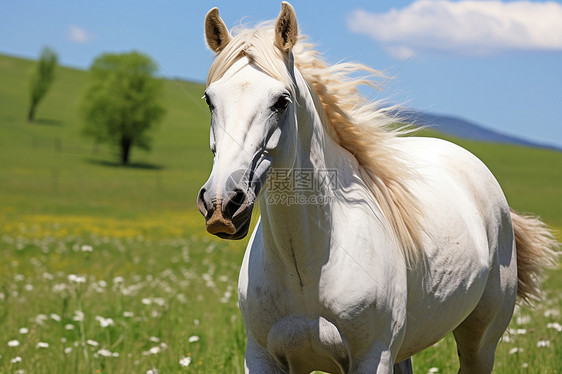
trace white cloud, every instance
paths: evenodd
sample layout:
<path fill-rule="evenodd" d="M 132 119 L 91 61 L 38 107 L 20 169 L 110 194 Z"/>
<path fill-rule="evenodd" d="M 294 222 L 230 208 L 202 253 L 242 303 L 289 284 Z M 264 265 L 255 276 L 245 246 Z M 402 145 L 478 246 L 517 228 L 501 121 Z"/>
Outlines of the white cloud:
<path fill-rule="evenodd" d="M 94 35 L 88 32 L 82 28 L 78 26 L 74 25 L 72 25 L 68 27 L 67 39 L 73 42 L 80 43 L 86 43 L 94 40 L 95 39 Z"/>
<path fill-rule="evenodd" d="M 527 51 L 532 50 L 549 51 L 562 50 L 562 3 L 519 1 L 506 3 L 499 1 L 464 1 L 454 2 L 446 0 L 419 0 L 402 9 L 393 9 L 385 13 L 372 13 L 362 10 L 352 11 L 347 20 L 348 28 L 353 32 L 367 35 L 384 46 L 391 55 L 402 58 L 421 52 L 440 52 L 467 55 L 491 55 L 509 51 Z"/>

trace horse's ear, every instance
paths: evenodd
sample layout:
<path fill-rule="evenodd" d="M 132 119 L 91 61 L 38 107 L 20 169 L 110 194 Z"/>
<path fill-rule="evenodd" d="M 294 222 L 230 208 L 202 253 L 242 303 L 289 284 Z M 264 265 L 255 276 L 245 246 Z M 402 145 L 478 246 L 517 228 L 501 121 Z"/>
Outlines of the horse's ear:
<path fill-rule="evenodd" d="M 226 25 L 222 19 L 220 18 L 218 8 L 215 7 L 208 12 L 205 18 L 205 34 L 207 43 L 210 49 L 217 53 L 221 51 L 231 40 L 231 36 Z"/>
<path fill-rule="evenodd" d="M 283 1 L 281 10 L 275 24 L 275 36 L 274 45 L 284 52 L 288 52 L 296 44 L 298 37 L 298 28 L 296 14 L 292 6 L 287 2 Z"/>

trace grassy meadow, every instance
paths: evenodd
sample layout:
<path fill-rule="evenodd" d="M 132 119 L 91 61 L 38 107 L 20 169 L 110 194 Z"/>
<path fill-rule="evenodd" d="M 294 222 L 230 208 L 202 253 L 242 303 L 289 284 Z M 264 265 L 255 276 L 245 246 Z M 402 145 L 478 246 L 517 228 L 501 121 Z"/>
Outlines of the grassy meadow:
<path fill-rule="evenodd" d="M 238 271 L 247 241 L 227 242 L 207 235 L 195 202 L 197 192 L 208 176 L 212 163 L 208 143 L 208 110 L 202 102 L 203 85 L 165 80 L 163 100 L 167 115 L 154 130 L 153 152 L 133 150 L 131 167 L 119 167 L 114 148 L 96 144 L 81 135 L 82 122 L 77 111 L 88 75 L 83 71 L 59 67 L 52 89 L 37 109 L 37 122 L 26 123 L 28 77 L 33 62 L 0 55 L 0 373 L 241 373 L 246 335 L 237 305 L 236 287 Z M 558 230 L 562 229 L 562 201 L 559 190 L 562 183 L 562 153 L 545 150 L 453 140 L 477 154 L 496 175 L 514 209 L 541 215 L 546 222 Z M 509 330 L 497 350 L 496 373 L 558 373 L 562 365 L 562 274 L 552 270 L 545 279 L 546 299 L 532 308 L 519 308 Z M 452 336 L 414 357 L 414 369 L 417 373 L 458 371 L 458 365 Z"/>

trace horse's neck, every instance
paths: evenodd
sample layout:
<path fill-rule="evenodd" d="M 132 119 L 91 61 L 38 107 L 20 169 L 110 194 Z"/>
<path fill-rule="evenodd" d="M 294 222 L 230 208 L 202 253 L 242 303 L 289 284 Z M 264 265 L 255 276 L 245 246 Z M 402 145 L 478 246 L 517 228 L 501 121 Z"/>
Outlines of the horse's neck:
<path fill-rule="evenodd" d="M 337 198 L 341 198 L 342 191 L 334 191 L 334 185 L 328 182 L 334 182 L 339 188 L 340 178 L 349 180 L 348 175 L 354 172 L 353 168 L 356 164 L 354 158 L 334 142 L 322 124 L 322 112 L 318 113 L 315 109 L 314 97 L 306 90 L 306 86 L 299 85 L 301 94 L 298 100 L 297 112 L 299 150 L 288 183 L 272 183 L 264 192 L 261 199 L 261 217 L 262 233 L 266 251 L 272 260 L 284 264 L 290 273 L 297 276 L 301 286 L 308 281 L 313 281 L 330 255 L 332 241 L 333 210 Z"/>

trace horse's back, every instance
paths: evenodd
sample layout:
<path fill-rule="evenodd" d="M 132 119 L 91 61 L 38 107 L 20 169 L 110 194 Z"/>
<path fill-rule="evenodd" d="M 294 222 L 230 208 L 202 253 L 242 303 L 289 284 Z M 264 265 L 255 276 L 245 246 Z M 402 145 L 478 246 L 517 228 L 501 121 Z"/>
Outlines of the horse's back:
<path fill-rule="evenodd" d="M 420 208 L 423 215 L 426 260 L 424 268 L 410 270 L 409 280 L 407 332 L 401 353 L 403 358 L 437 341 L 463 321 L 481 302 L 483 295 L 490 297 L 490 285 L 493 281 L 500 285 L 492 293 L 502 294 L 512 292 L 516 282 L 515 262 L 511 261 L 513 254 L 513 237 L 508 205 L 499 184 L 486 166 L 475 156 L 463 148 L 446 141 L 430 138 L 405 138 L 397 140 L 397 146 L 416 171 L 416 180 L 411 186 L 419 200 Z M 509 271 L 502 273 L 491 270 L 501 265 Z M 427 323 L 433 324 L 428 332 Z"/>
<path fill-rule="evenodd" d="M 504 214 L 509 218 L 509 207 L 499 183 L 484 163 L 474 155 L 462 147 L 441 139 L 412 137 L 397 139 L 401 153 L 409 160 L 415 173 L 413 187 L 421 206 L 422 212 L 426 218 L 437 210 L 448 213 L 449 218 L 461 215 L 464 221 L 471 219 L 465 217 L 470 211 L 488 228 L 498 224 Z"/>

